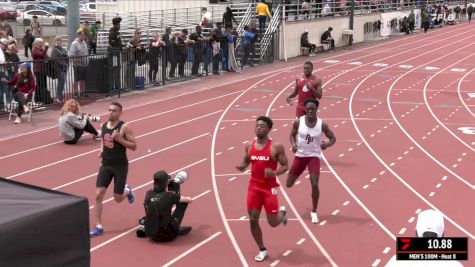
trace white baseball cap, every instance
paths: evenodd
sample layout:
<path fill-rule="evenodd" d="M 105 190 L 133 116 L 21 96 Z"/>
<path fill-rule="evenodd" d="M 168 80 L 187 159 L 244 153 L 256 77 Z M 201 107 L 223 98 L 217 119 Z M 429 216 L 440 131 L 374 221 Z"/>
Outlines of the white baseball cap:
<path fill-rule="evenodd" d="M 307 29 L 305 29 L 304 32 L 307 33 L 310 31 Z"/>
<path fill-rule="evenodd" d="M 426 210 L 419 213 L 416 226 L 416 229 L 418 237 L 423 237 L 424 232 L 432 232 L 437 234 L 437 237 L 442 237 L 442 236 L 444 232 L 444 220 L 443 216 L 440 212 L 433 210 Z"/>

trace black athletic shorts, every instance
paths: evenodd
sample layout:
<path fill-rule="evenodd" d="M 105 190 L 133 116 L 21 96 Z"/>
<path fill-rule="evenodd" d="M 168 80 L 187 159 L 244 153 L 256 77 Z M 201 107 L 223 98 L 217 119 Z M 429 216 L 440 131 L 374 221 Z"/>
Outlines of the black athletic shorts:
<path fill-rule="evenodd" d="M 123 194 L 126 182 L 128 171 L 128 165 L 124 165 L 112 166 L 106 165 L 108 166 L 101 165 L 98 174 L 96 183 L 96 187 L 103 187 L 107 188 L 114 178 L 114 193 L 119 194 Z"/>

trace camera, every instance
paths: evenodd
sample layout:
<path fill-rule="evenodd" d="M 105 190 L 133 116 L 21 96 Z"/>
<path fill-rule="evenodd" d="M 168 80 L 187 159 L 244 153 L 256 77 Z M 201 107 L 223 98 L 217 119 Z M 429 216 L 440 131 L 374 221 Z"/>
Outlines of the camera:
<path fill-rule="evenodd" d="M 170 181 L 172 181 L 176 183 L 181 184 L 188 180 L 189 175 L 188 174 L 186 171 L 181 171 L 177 173 L 175 177 Z"/>
<path fill-rule="evenodd" d="M 84 120 L 84 117 L 87 115 L 89 115 L 89 120 L 92 122 L 99 122 L 100 120 L 100 116 L 93 115 L 85 113 L 83 113 L 79 116 L 78 117 L 79 120 Z"/>

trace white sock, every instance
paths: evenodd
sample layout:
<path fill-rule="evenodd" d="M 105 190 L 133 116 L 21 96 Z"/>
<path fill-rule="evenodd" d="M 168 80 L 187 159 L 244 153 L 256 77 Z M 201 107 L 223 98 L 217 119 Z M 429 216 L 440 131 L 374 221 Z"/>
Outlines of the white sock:
<path fill-rule="evenodd" d="M 103 229 L 103 226 L 101 224 L 97 224 L 96 227 L 97 228 Z"/>

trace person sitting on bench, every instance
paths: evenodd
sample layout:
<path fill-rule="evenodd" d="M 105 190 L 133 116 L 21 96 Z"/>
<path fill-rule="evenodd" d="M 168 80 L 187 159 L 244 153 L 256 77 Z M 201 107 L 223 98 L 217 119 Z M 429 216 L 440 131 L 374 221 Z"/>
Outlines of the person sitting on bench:
<path fill-rule="evenodd" d="M 328 30 L 323 33 L 321 37 L 321 43 L 328 43 L 330 47 L 329 48 L 332 52 L 335 49 L 334 40 L 331 35 L 331 31 L 334 29 L 331 27 L 329 27 Z"/>
<path fill-rule="evenodd" d="M 301 47 L 304 47 L 309 48 L 309 53 L 311 53 L 315 52 L 316 46 L 315 44 L 311 44 L 309 41 L 308 36 L 308 30 L 307 28 L 301 36 L 300 43 L 301 41 Z"/>

